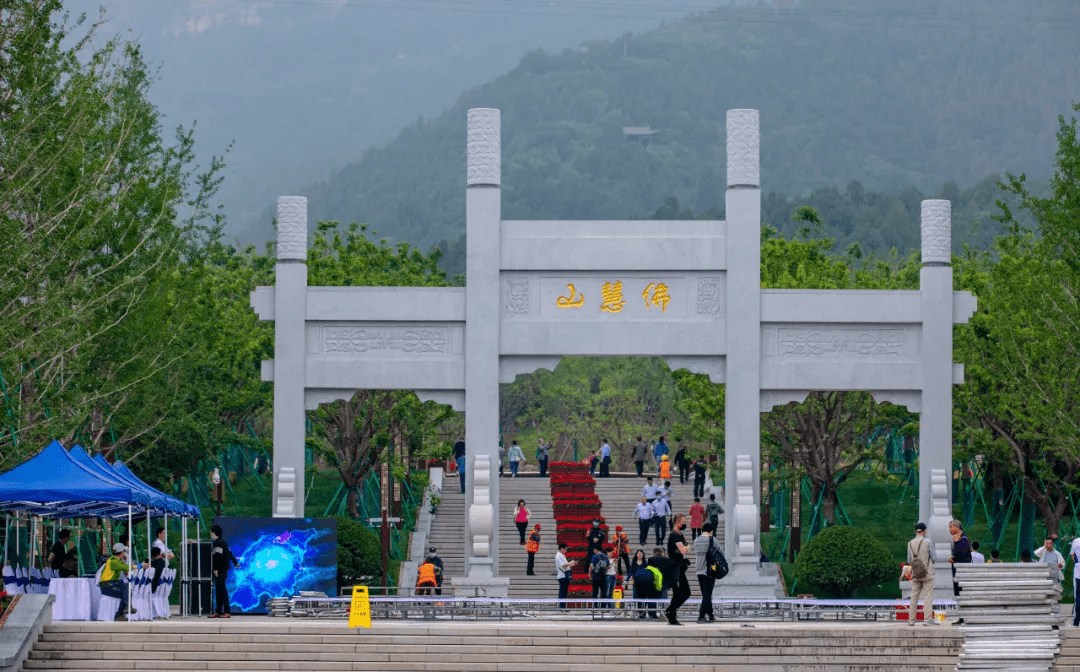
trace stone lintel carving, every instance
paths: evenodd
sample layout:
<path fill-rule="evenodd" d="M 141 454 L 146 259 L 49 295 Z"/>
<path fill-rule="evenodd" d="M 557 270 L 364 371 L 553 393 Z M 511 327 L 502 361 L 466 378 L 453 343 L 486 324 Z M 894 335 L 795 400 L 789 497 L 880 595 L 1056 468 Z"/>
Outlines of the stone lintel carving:
<path fill-rule="evenodd" d="M 465 408 L 465 395 L 464 390 L 414 390 L 420 401 L 433 401 L 437 403 L 451 406 L 455 411 L 464 412 Z"/>
<path fill-rule="evenodd" d="M 698 315 L 707 316 L 715 316 L 720 314 L 724 298 L 724 288 L 721 278 L 717 276 L 711 277 L 703 277 L 698 279 L 698 290 L 696 310 Z"/>
<path fill-rule="evenodd" d="M 951 537 L 948 530 L 948 524 L 952 520 L 951 501 L 949 494 L 949 476 L 944 469 L 932 469 L 931 474 L 931 513 L 929 521 L 922 521 L 927 523 L 929 535 L 934 545 L 936 564 L 946 564 L 951 554 Z"/>
<path fill-rule="evenodd" d="M 468 110 L 467 154 L 467 186 L 501 186 L 500 110 L 484 108 L 476 108 Z"/>
<path fill-rule="evenodd" d="M 758 507 L 755 501 L 756 484 L 753 475 L 753 462 L 751 456 L 743 454 L 736 457 L 736 482 L 735 541 L 736 548 L 733 559 L 735 563 L 756 564 L 759 559 L 756 549 L 757 532 L 760 522 Z"/>
<path fill-rule="evenodd" d="M 528 315 L 530 307 L 529 302 L 529 287 L 530 283 L 528 278 L 506 278 L 504 285 L 504 295 L 505 313 L 509 316 L 521 316 Z"/>
<path fill-rule="evenodd" d="M 410 354 L 423 355 L 447 354 L 448 350 L 449 336 L 449 329 L 444 327 L 388 328 L 327 327 L 322 330 L 322 353 L 327 354 L 363 354 L 368 353 L 385 354 L 389 351 L 397 351 Z"/>
<path fill-rule="evenodd" d="M 737 109 L 727 111 L 726 127 L 727 133 L 727 173 L 728 187 L 760 187 L 760 173 L 759 164 L 760 160 L 759 111 L 751 109 Z"/>
<path fill-rule="evenodd" d="M 936 263 L 951 264 L 951 202 L 947 200 L 924 200 L 921 204 L 921 235 L 922 263 Z"/>
<path fill-rule="evenodd" d="M 899 357 L 904 354 L 904 331 L 900 329 L 860 329 L 856 330 L 840 328 L 841 329 L 780 329 L 778 334 L 779 356 L 810 357 L 874 357 L 878 358 Z"/>
<path fill-rule="evenodd" d="M 277 199 L 277 257 L 279 261 L 306 261 L 307 249 L 307 198 L 297 196 L 282 196 Z"/>
<path fill-rule="evenodd" d="M 277 480 L 276 499 L 274 509 L 274 517 L 295 517 L 296 489 L 297 483 L 295 470 L 291 467 L 279 467 L 276 473 Z"/>
<path fill-rule="evenodd" d="M 709 375 L 711 383 L 722 384 L 726 379 L 726 359 L 722 356 L 666 356 L 665 360 L 671 370 L 686 369 L 693 373 Z"/>
<path fill-rule="evenodd" d="M 531 373 L 539 369 L 546 369 L 553 372 L 562 358 L 558 356 L 501 356 L 500 361 L 500 369 L 499 380 L 500 384 L 509 384 L 515 382 L 518 375 Z"/>
<path fill-rule="evenodd" d="M 470 545 L 472 557 L 483 558 L 491 558 L 493 532 L 494 528 L 494 510 L 490 500 L 491 468 L 491 458 L 487 455 L 477 455 L 472 457 L 473 493 L 473 501 L 469 508 L 467 521 L 468 525 L 468 537 L 466 541 Z"/>

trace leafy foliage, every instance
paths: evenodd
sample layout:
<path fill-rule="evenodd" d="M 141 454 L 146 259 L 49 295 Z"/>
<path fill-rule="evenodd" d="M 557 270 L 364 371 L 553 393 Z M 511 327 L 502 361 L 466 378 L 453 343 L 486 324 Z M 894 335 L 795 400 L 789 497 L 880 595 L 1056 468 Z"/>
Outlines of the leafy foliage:
<path fill-rule="evenodd" d="M 378 535 L 364 524 L 349 517 L 337 517 L 338 556 L 338 583 L 339 589 L 346 586 L 361 585 L 368 581 L 362 577 L 381 577 L 381 541 Z"/>
<path fill-rule="evenodd" d="M 855 597 L 860 589 L 886 581 L 899 573 L 898 568 L 887 547 L 867 532 L 859 528 L 844 526 L 835 526 L 827 529 L 810 540 L 801 552 L 795 564 L 795 573 L 798 579 L 819 587 L 828 592 L 828 597 L 847 598 Z"/>

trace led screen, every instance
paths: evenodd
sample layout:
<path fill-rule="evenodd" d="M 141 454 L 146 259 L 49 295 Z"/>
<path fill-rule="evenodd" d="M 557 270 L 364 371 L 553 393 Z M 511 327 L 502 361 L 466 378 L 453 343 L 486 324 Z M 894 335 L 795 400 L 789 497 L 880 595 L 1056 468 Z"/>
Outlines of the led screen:
<path fill-rule="evenodd" d="M 232 610 L 245 613 L 267 613 L 270 598 L 295 596 L 301 591 L 321 591 L 330 596 L 337 596 L 337 519 L 309 519 L 234 517 L 220 517 L 213 521 L 222 527 L 224 537 L 241 566 L 230 571 L 227 582 Z"/>

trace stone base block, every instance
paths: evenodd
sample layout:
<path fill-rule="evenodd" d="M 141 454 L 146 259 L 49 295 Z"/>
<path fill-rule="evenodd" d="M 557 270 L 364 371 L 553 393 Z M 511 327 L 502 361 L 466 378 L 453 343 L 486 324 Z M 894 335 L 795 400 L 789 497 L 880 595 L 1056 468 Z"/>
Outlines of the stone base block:
<path fill-rule="evenodd" d="M 509 577 L 480 578 L 460 577 L 449 577 L 449 585 L 454 591 L 455 597 L 475 597 L 508 598 Z"/>
<path fill-rule="evenodd" d="M 714 595 L 725 598 L 741 597 L 766 599 L 784 596 L 782 586 L 775 566 L 772 562 L 764 565 L 733 566 L 729 575 L 717 582 L 714 591 Z"/>

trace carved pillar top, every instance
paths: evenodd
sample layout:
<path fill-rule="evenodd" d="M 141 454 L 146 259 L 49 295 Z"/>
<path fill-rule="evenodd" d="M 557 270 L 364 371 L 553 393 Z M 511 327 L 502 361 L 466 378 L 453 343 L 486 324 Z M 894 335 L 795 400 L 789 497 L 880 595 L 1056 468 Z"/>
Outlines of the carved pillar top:
<path fill-rule="evenodd" d="M 277 199 L 277 255 L 279 261 L 290 260 L 306 261 L 307 249 L 307 198 L 298 196 L 282 196 Z"/>
<path fill-rule="evenodd" d="M 501 118 L 499 109 L 475 108 L 468 110 L 467 160 L 467 186 L 501 186 L 501 155 L 500 134 Z"/>
<path fill-rule="evenodd" d="M 727 111 L 726 131 L 727 135 L 727 173 L 728 187 L 760 187 L 760 156 L 759 111 L 751 109 L 737 109 Z"/>
<path fill-rule="evenodd" d="M 921 235 L 922 263 L 951 263 L 951 202 L 947 200 L 924 200 L 921 204 Z"/>

